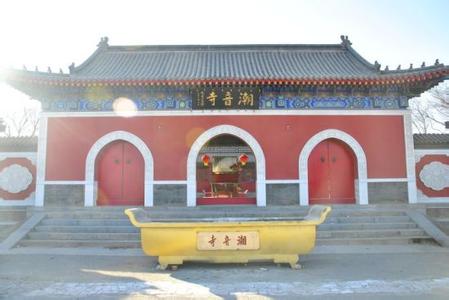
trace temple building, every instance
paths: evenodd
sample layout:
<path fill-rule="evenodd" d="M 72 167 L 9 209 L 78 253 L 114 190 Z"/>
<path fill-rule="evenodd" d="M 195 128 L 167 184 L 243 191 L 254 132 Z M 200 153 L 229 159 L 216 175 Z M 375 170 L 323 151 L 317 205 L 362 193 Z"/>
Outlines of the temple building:
<path fill-rule="evenodd" d="M 340 44 L 320 45 L 226 45 L 110 46 L 107 38 L 102 38 L 96 51 L 79 66 L 70 65 L 69 74 L 23 70 L 9 70 L 3 79 L 10 85 L 43 103 L 35 163 L 35 195 L 29 204 L 37 206 L 183 206 L 241 204 L 262 206 L 277 205 L 307 205 L 319 203 L 341 204 L 418 203 L 417 178 L 409 99 L 419 95 L 449 77 L 449 67 L 436 61 L 434 65 L 391 70 L 369 62 L 355 51 L 347 37 L 342 36 Z M 449 182 L 437 196 L 449 197 Z M 19 187 L 7 186 L 12 190 L 22 192 Z"/>

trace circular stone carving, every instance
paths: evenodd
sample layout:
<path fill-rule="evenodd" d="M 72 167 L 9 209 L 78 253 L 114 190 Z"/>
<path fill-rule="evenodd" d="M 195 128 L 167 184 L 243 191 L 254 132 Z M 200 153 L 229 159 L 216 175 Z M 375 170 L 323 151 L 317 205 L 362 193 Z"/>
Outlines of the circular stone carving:
<path fill-rule="evenodd" d="M 3 169 L 0 173 L 0 188 L 10 193 L 18 193 L 27 189 L 33 180 L 33 176 L 30 171 L 25 167 L 17 164 L 13 164 Z"/>
<path fill-rule="evenodd" d="M 448 187 L 449 187 L 449 165 L 444 164 L 440 162 L 434 161 L 424 166 L 421 171 L 419 175 L 421 180 L 425 186 L 432 189 L 436 191 L 440 191 Z"/>

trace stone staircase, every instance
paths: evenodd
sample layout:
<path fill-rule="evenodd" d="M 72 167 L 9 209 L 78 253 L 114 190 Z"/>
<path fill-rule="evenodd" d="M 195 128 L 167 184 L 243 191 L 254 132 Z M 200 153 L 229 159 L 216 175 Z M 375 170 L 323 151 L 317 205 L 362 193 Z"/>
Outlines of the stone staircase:
<path fill-rule="evenodd" d="M 18 247 L 93 247 L 116 248 L 140 248 L 140 235 L 139 230 L 133 227 L 123 212 L 124 208 L 105 208 L 95 207 L 83 209 L 46 210 L 47 216 L 23 239 L 19 242 Z M 333 211 L 325 223 L 320 226 L 317 233 L 317 245 L 392 245 L 416 243 L 433 243 L 433 239 L 417 226 L 407 215 L 406 211 L 407 207 L 347 206 L 334 206 Z M 164 208 L 156 207 L 151 209 L 151 215 L 157 218 L 165 218 L 224 217 L 236 216 L 243 217 L 254 217 L 255 215 L 265 217 L 291 217 L 304 216 L 308 208 L 298 207 L 270 207 L 264 208 L 235 206 L 217 207 L 206 206 L 193 208 L 180 207 L 172 208 Z"/>
<path fill-rule="evenodd" d="M 449 235 L 449 207 L 445 206 L 431 206 L 426 208 L 426 212 L 427 216 L 431 218 L 435 224 L 436 225 L 444 232 L 448 235 Z"/>
<path fill-rule="evenodd" d="M 140 247 L 140 234 L 138 229 L 132 226 L 127 217 L 123 212 L 124 208 L 92 208 L 88 209 L 75 209 L 68 211 L 46 211 L 47 216 L 23 239 L 19 242 L 18 247 L 79 247 L 123 248 L 136 248 Z"/>
<path fill-rule="evenodd" d="M 11 207 L 13 208 L 7 207 L 2 207 L 0 210 L 0 243 L 21 224 L 26 218 L 26 208 L 17 207 L 17 208 Z"/>
<path fill-rule="evenodd" d="M 407 215 L 406 210 L 402 209 L 382 208 L 367 209 L 363 208 L 357 209 L 334 209 L 332 214 L 325 223 L 319 226 L 317 234 L 317 245 L 391 245 L 433 242 L 433 239 L 429 236 L 412 221 Z"/>

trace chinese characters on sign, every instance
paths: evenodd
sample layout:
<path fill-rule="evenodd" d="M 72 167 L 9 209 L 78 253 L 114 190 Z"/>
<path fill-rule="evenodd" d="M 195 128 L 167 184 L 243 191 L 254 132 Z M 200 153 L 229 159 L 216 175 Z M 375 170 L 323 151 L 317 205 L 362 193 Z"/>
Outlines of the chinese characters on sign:
<path fill-rule="evenodd" d="M 259 101 L 260 89 L 255 87 L 200 87 L 191 91 L 192 97 L 192 109 L 196 110 L 213 109 L 259 109 Z"/>
<path fill-rule="evenodd" d="M 197 237 L 197 246 L 198 250 L 254 250 L 259 249 L 259 237 L 258 232 L 198 232 Z"/>
<path fill-rule="evenodd" d="M 208 242 L 211 246 L 211 247 L 215 247 L 216 237 L 212 234 Z"/>

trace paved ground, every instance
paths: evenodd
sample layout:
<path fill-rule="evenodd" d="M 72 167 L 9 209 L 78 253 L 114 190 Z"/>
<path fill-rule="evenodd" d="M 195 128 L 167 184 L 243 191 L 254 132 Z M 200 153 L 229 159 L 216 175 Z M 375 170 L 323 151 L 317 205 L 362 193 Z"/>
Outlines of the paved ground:
<path fill-rule="evenodd" d="M 269 263 L 252 263 L 247 266 L 237 265 L 186 264 L 177 271 L 157 271 L 155 259 L 139 255 L 126 256 L 124 252 L 117 252 L 117 256 L 107 252 L 103 253 L 94 251 L 89 255 L 78 255 L 74 249 L 66 252 L 71 255 L 26 253 L 18 251 L 0 255 L 0 299 L 116 299 L 181 298 L 271 299 L 301 298 L 312 299 L 404 299 L 449 299 L 449 251 L 435 246 L 407 246 L 401 247 L 367 249 L 366 253 L 360 253 L 361 247 L 354 251 L 337 251 L 341 254 L 329 254 L 330 249 L 306 256 L 302 261 L 304 270 L 292 270 L 285 266 L 279 267 Z"/>

